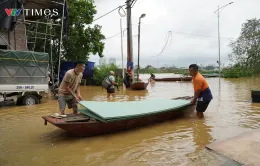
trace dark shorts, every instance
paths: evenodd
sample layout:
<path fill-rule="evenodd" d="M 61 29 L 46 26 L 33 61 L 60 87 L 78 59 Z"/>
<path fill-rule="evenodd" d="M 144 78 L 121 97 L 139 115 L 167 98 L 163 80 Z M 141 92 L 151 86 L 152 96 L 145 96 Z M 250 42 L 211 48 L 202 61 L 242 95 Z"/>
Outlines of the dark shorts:
<path fill-rule="evenodd" d="M 67 96 L 58 96 L 58 98 L 59 106 L 60 110 L 65 110 L 66 106 L 67 103 L 69 109 L 74 108 L 72 109 L 76 109 L 78 108 L 77 104 L 78 104 L 74 97 L 70 95 L 65 95 Z"/>
<path fill-rule="evenodd" d="M 108 90 L 107 88 L 107 93 L 112 94 L 110 93 L 115 93 L 115 89 L 113 88 L 109 88 Z"/>
<path fill-rule="evenodd" d="M 211 101 L 198 101 L 196 107 L 196 111 L 199 112 L 205 112 L 210 102 Z"/>

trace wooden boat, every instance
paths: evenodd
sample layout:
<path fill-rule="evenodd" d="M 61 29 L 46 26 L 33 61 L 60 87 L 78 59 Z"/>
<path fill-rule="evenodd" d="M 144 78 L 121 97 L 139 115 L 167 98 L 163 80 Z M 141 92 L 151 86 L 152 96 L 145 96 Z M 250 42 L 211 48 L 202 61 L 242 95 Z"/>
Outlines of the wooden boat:
<path fill-rule="evenodd" d="M 191 113 L 195 110 L 195 106 L 194 105 L 190 105 L 176 110 L 171 110 L 163 112 L 151 114 L 145 116 L 137 117 L 131 119 L 121 120 L 120 121 L 102 122 L 97 120 L 91 119 L 89 117 L 82 114 L 72 115 L 72 114 L 67 116 L 69 117 L 60 119 L 54 118 L 51 116 L 43 116 L 44 121 L 46 126 L 48 121 L 50 123 L 55 126 L 56 126 L 69 133 L 76 136 L 92 136 L 110 133 L 118 132 L 135 128 L 142 126 L 149 125 L 160 122 L 177 118 L 187 113 Z M 189 100 L 192 98 L 190 97 L 182 97 L 177 99 L 184 99 Z"/>
<path fill-rule="evenodd" d="M 203 74 L 201 75 L 205 78 L 210 78 L 219 77 L 219 74 Z"/>
<path fill-rule="evenodd" d="M 149 83 L 141 82 L 136 82 L 132 84 L 131 84 L 130 88 L 133 90 L 145 90 L 147 87 Z"/>
<path fill-rule="evenodd" d="M 177 77 L 175 78 L 155 78 L 152 80 L 159 81 L 191 81 L 192 79 L 192 77 Z"/>

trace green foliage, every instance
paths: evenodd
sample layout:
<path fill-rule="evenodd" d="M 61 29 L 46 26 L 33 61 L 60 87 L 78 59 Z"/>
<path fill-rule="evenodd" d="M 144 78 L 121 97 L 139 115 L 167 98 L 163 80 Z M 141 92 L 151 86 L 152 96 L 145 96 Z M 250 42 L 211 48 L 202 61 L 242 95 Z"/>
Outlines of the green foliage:
<path fill-rule="evenodd" d="M 150 65 L 148 65 L 144 68 L 142 68 L 140 67 L 139 73 L 148 74 L 152 73 L 156 73 L 158 70 L 154 67 Z M 137 67 L 135 67 L 136 71 L 134 72 L 137 72 Z"/>
<path fill-rule="evenodd" d="M 170 67 L 161 67 L 158 69 L 150 65 L 148 65 L 144 68 L 141 68 L 141 66 L 139 72 L 142 74 L 158 73 L 173 73 L 177 71 L 175 70 L 179 70 L 174 66 Z M 135 74 L 137 71 L 137 67 L 135 67 Z"/>
<path fill-rule="evenodd" d="M 97 67 L 94 67 L 94 76 L 91 78 L 95 81 L 96 85 L 101 85 L 103 80 L 108 76 L 109 76 L 109 72 L 112 71 L 116 72 L 115 71 L 119 68 L 116 65 L 112 64 L 113 65 L 105 66 L 105 65 Z M 117 84 L 118 82 L 120 86 L 121 84 L 122 86 L 122 78 L 120 77 L 115 76 Z"/>
<path fill-rule="evenodd" d="M 187 69 L 183 70 L 184 69 L 177 69 L 179 70 L 175 70 L 173 73 L 177 74 L 188 75 L 189 75 L 189 71 Z M 200 70 L 198 71 L 202 74 L 218 74 L 218 71 L 210 70 Z"/>
<path fill-rule="evenodd" d="M 189 75 L 189 73 L 188 69 L 179 69 L 174 66 L 170 67 L 163 67 L 159 68 L 159 70 L 154 67 L 150 65 L 149 65 L 144 68 L 142 68 L 140 69 L 140 73 L 144 74 L 157 73 L 172 73 L 176 74 Z M 212 66 L 209 66 L 205 68 L 207 69 L 205 70 L 201 70 L 200 68 L 200 73 L 205 74 L 214 74 L 214 73 L 218 74 L 218 71 L 210 70 L 206 70 L 208 69 L 212 69 L 216 67 Z M 137 72 L 136 70 L 135 73 Z"/>
<path fill-rule="evenodd" d="M 249 76 L 253 74 L 259 74 L 260 72 L 260 19 L 250 19 L 252 20 L 247 20 L 247 22 L 242 25 L 242 28 L 241 33 L 238 39 L 230 44 L 232 48 L 232 52 L 229 56 L 230 60 L 234 62 L 238 65 L 237 66 L 225 71 L 226 76 L 237 77 Z"/>
<path fill-rule="evenodd" d="M 222 77 L 227 78 L 235 78 L 246 77 L 253 76 L 253 72 L 254 73 L 252 70 L 245 67 L 238 65 L 233 66 L 232 68 L 228 69 L 223 69 L 221 75 Z"/>

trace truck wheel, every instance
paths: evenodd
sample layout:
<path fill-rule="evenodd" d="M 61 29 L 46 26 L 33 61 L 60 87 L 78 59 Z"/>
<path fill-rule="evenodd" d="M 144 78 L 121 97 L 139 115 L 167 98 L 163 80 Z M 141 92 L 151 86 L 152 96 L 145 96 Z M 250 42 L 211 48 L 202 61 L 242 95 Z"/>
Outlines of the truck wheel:
<path fill-rule="evenodd" d="M 23 105 L 32 105 L 39 104 L 39 100 L 36 96 L 32 95 L 27 95 L 23 97 L 23 102 L 22 100 Z"/>

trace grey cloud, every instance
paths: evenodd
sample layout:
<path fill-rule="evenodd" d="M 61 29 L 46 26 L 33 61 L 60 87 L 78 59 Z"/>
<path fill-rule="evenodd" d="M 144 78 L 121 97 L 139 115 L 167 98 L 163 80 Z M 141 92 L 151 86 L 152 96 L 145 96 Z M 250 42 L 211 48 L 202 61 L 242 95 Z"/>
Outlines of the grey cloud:
<path fill-rule="evenodd" d="M 154 56 L 161 52 L 164 45 L 167 32 L 172 30 L 172 42 L 159 57 L 159 65 L 169 65 L 186 66 L 197 61 L 200 64 L 215 64 L 218 59 L 217 21 L 217 16 L 214 12 L 218 5 L 224 5 L 230 2 L 225 0 L 198 0 L 194 1 L 186 0 L 138 0 L 132 11 L 133 35 L 137 34 L 137 28 L 138 18 L 142 13 L 146 13 L 146 17 L 142 19 L 141 34 L 141 59 L 140 64 L 144 66 L 149 64 L 157 66 L 157 58 Z M 257 7 L 260 6 L 260 0 L 234 0 L 234 4 L 229 6 L 221 12 L 220 18 L 221 50 L 221 61 L 228 65 L 228 55 L 232 50 L 227 46 L 230 42 L 230 38 L 236 38 L 239 36 L 242 24 L 248 19 L 259 17 L 260 11 Z M 107 38 L 120 32 L 119 21 L 120 17 L 117 12 L 114 12 L 94 23 L 102 25 L 102 32 Z M 105 47 L 104 54 L 106 58 L 113 57 L 117 59 L 117 65 L 121 64 L 121 43 L 120 35 L 105 41 Z M 98 12 L 96 18 L 120 5 L 124 4 L 126 0 L 97 0 L 96 4 Z M 135 36 L 133 39 L 134 59 L 136 64 L 137 56 L 137 37 Z M 124 37 L 124 59 L 126 65 L 126 37 Z M 99 58 L 96 56 L 91 56 L 91 60 L 98 62 Z M 126 21 L 123 17 L 123 28 L 126 28 Z"/>

